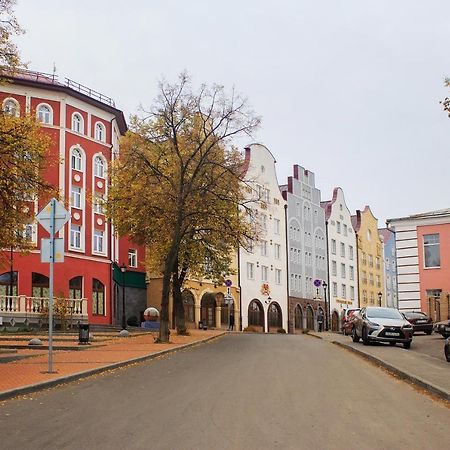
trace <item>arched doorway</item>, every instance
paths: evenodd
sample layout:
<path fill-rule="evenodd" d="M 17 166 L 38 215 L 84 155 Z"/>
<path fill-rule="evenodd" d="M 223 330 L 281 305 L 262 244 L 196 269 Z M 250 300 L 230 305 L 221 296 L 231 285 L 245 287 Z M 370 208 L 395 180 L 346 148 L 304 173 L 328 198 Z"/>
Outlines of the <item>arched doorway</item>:
<path fill-rule="evenodd" d="M 224 295 L 220 293 L 221 305 L 221 324 L 222 328 L 228 328 L 229 326 L 229 319 L 230 315 L 234 315 L 234 302 L 233 300 L 229 301 L 226 301 Z"/>
<path fill-rule="evenodd" d="M 331 330 L 334 331 L 339 331 L 339 316 L 337 311 L 333 311 L 331 319 Z"/>
<path fill-rule="evenodd" d="M 195 301 L 194 296 L 190 290 L 183 290 L 181 295 L 184 309 L 185 317 L 185 321 L 186 325 L 190 324 L 191 325 L 195 323 Z"/>
<path fill-rule="evenodd" d="M 306 316 L 307 322 L 306 326 L 308 330 L 313 330 L 315 329 L 314 324 L 314 312 L 311 306 L 309 305 L 308 304 Z"/>
<path fill-rule="evenodd" d="M 208 327 L 216 327 L 216 322 L 215 318 L 216 314 L 216 304 L 215 295 L 211 293 L 206 293 L 202 296 L 201 303 L 201 319 L 204 325 Z"/>
<path fill-rule="evenodd" d="M 278 303 L 274 302 L 273 302 L 269 305 L 268 312 L 268 332 L 275 332 L 279 329 L 282 328 L 282 312 L 280 307 Z"/>
<path fill-rule="evenodd" d="M 248 325 L 254 327 L 257 331 L 264 332 L 264 314 L 262 304 L 257 300 L 252 300 L 249 305 L 248 310 Z"/>
<path fill-rule="evenodd" d="M 295 307 L 294 314 L 294 326 L 295 330 L 302 330 L 303 328 L 303 313 L 302 309 L 300 305 L 298 305 Z"/>

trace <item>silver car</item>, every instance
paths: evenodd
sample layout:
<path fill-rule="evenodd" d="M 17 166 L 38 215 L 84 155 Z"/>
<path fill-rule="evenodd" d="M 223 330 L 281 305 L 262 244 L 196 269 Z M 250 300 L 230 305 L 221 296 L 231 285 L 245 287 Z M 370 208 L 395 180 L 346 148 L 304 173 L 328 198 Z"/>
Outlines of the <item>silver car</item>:
<path fill-rule="evenodd" d="M 405 349 L 409 349 L 411 345 L 413 334 L 413 327 L 401 314 L 397 309 L 380 307 L 364 307 L 354 317 L 353 321 L 352 336 L 353 342 L 358 342 L 361 338 L 365 346 L 372 342 L 389 342 L 391 346 L 397 343 L 402 343 Z"/>

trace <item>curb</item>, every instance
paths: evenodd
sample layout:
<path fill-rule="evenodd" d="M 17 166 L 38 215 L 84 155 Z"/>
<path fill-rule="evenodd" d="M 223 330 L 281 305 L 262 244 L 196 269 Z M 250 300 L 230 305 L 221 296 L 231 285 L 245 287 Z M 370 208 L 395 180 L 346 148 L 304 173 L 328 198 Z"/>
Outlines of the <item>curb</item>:
<path fill-rule="evenodd" d="M 433 394 L 447 401 L 450 401 L 450 392 L 442 389 L 420 378 L 407 373 L 376 357 L 368 354 L 360 350 L 337 341 L 332 341 L 333 344 L 350 351 L 370 361 L 375 363 L 401 379 L 409 382 L 412 384 L 424 389 Z"/>
<path fill-rule="evenodd" d="M 228 333 L 225 332 L 218 335 L 205 338 L 201 340 L 146 355 L 110 364 L 96 368 L 74 373 L 47 381 L 42 382 L 11 389 L 6 391 L 0 392 L 0 401 L 6 400 L 17 396 L 36 392 L 70 382 L 85 378 L 111 370 L 146 361 L 151 360 L 163 355 L 205 343 L 223 336 Z"/>

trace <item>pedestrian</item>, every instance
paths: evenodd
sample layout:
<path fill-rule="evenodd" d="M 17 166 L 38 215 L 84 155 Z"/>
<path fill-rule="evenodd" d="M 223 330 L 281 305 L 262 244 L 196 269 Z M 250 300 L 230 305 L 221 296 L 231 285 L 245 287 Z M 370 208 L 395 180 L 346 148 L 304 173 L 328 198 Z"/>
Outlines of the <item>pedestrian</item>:
<path fill-rule="evenodd" d="M 317 319 L 318 324 L 319 332 L 322 332 L 323 330 L 323 326 L 324 316 L 322 310 L 319 310 L 318 314 Z"/>
<path fill-rule="evenodd" d="M 228 331 L 232 331 L 234 330 L 234 326 L 235 322 L 234 315 L 232 314 L 230 314 L 229 322 L 229 326 Z"/>

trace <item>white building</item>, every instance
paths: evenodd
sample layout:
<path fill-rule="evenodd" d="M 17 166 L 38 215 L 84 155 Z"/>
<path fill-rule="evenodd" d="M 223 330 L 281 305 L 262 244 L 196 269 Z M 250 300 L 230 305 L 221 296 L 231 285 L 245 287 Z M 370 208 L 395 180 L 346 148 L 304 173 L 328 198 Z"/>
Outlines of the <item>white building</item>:
<path fill-rule="evenodd" d="M 252 144 L 245 149 L 246 174 L 248 199 L 253 201 L 247 205 L 253 209 L 252 217 L 258 230 L 258 240 L 251 249 L 239 249 L 239 283 L 241 298 L 242 327 L 252 326 L 262 331 L 276 332 L 278 328 L 288 329 L 287 271 L 286 250 L 286 231 L 285 224 L 286 204 L 280 191 L 276 175 L 275 166 L 276 161 L 270 151 L 264 146 L 260 144 Z"/>
<path fill-rule="evenodd" d="M 351 214 L 345 202 L 344 194 L 341 188 L 338 187 L 333 190 L 333 197 L 331 201 L 322 202 L 322 206 L 325 211 L 325 215 L 328 245 L 329 272 L 329 293 L 331 324 L 332 329 L 338 331 L 340 322 L 344 309 L 358 307 L 358 283 L 357 250 L 356 238 L 351 219 Z"/>
<path fill-rule="evenodd" d="M 314 286 L 314 280 L 327 281 L 327 252 L 325 222 L 325 213 L 320 204 L 320 190 L 315 187 L 315 178 L 314 173 L 298 165 L 293 166 L 293 176 L 288 177 L 288 184 L 282 187 L 283 196 L 287 200 L 288 208 L 287 212 L 288 234 L 287 250 L 289 255 L 289 295 L 290 321 L 289 331 L 294 332 L 305 328 L 312 329 L 317 329 L 316 321 L 318 310 L 325 314 L 324 290 L 322 285 Z"/>

